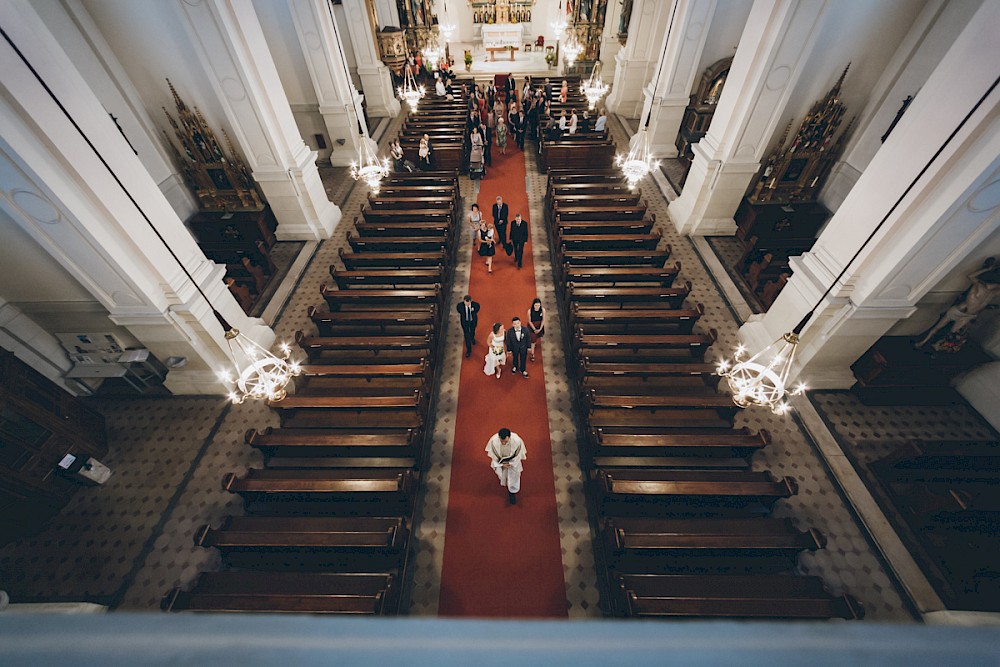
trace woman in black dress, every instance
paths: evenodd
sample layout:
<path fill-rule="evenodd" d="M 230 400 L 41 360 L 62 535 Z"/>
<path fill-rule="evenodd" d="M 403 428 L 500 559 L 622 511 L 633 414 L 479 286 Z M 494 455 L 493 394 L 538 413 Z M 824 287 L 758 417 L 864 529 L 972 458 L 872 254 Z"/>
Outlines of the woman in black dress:
<path fill-rule="evenodd" d="M 496 231 L 492 222 L 484 222 L 480 230 L 480 241 L 478 251 L 479 255 L 486 258 L 485 262 L 489 273 L 492 273 L 492 264 L 495 253 Z"/>
<path fill-rule="evenodd" d="M 544 325 L 545 311 L 541 303 L 540 299 L 536 297 L 532 302 L 528 312 L 527 322 L 528 326 L 530 347 L 529 348 L 530 361 L 534 362 L 535 358 L 534 350 L 536 342 L 544 335 Z"/>

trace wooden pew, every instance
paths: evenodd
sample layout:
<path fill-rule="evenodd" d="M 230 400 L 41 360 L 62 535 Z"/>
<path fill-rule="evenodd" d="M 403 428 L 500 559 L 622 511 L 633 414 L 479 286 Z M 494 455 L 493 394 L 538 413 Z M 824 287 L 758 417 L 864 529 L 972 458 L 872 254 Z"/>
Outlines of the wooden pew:
<path fill-rule="evenodd" d="M 745 429 L 738 431 L 722 431 L 709 434 L 649 434 L 626 432 L 613 432 L 609 429 L 594 428 L 590 429 L 590 440 L 595 455 L 620 456 L 688 456 L 736 458 L 748 458 L 771 442 L 769 433 L 763 430 L 756 433 L 751 433 Z"/>
<path fill-rule="evenodd" d="M 445 209 L 414 208 L 408 209 L 381 209 L 375 210 L 367 208 L 362 209 L 363 218 L 372 227 L 376 228 L 387 223 L 419 222 L 424 223 L 434 222 L 439 224 L 432 228 L 436 229 L 443 225 L 449 225 L 455 220 L 453 211 L 450 207 Z"/>
<path fill-rule="evenodd" d="M 818 530 L 798 531 L 789 520 L 761 519 L 703 519 L 699 520 L 635 519 L 608 519 L 602 532 L 603 542 L 610 567 L 619 572 L 654 573 L 705 571 L 721 572 L 780 572 L 794 567 L 799 553 L 805 550 L 814 551 L 825 547 L 826 539 Z M 604 470 L 611 474 L 621 473 L 622 469 Z"/>
<path fill-rule="evenodd" d="M 356 351 L 407 350 L 414 349 L 425 350 L 428 354 L 432 343 L 432 337 L 428 335 L 391 335 L 369 336 L 335 336 L 331 337 L 307 336 L 301 331 L 297 331 L 295 335 L 295 341 L 307 354 L 311 358 L 319 358 L 327 351 Z"/>
<path fill-rule="evenodd" d="M 670 257 L 672 249 L 668 244 L 664 250 L 628 249 L 600 250 L 564 250 L 558 254 L 558 262 L 576 266 L 628 266 L 639 265 L 659 267 L 663 267 Z"/>
<path fill-rule="evenodd" d="M 364 328 L 373 333 L 383 334 L 399 327 L 415 328 L 433 326 L 437 321 L 436 307 L 430 307 L 419 310 L 403 310 L 392 308 L 388 310 L 350 311 L 322 311 L 311 305 L 306 312 L 323 336 L 336 336 L 339 329 Z"/>
<path fill-rule="evenodd" d="M 691 425 L 724 428 L 732 428 L 734 416 L 740 408 L 733 403 L 731 397 L 716 393 L 709 388 L 696 389 L 688 387 L 667 387 L 656 390 L 660 392 L 671 392 L 661 396 L 650 393 L 634 394 L 609 394 L 592 390 L 586 398 L 589 423 L 593 426 L 618 425 L 687 426 Z M 632 391 L 653 392 L 651 388 L 643 387 Z"/>
<path fill-rule="evenodd" d="M 575 284 L 598 283 L 610 286 L 617 286 L 622 283 L 630 284 L 639 283 L 651 283 L 664 287 L 671 287 L 682 266 L 677 262 L 674 267 L 664 268 L 638 266 L 632 267 L 580 267 L 569 265 L 564 265 L 562 277 L 564 283 L 571 282 Z"/>
<path fill-rule="evenodd" d="M 161 601 L 161 609 L 165 611 L 285 613 L 395 615 L 398 611 L 398 597 L 394 575 L 390 573 L 312 573 L 272 572 L 264 576 L 254 571 L 238 572 L 203 572 L 192 590 L 187 592 L 175 587 Z"/>
<path fill-rule="evenodd" d="M 833 596 L 827 593 L 819 577 L 782 575 L 670 575 L 629 574 L 617 578 L 618 593 L 615 606 L 621 615 L 650 618 L 828 619 L 835 618 L 854 620 L 864 618 L 864 608 L 849 595 Z"/>
<path fill-rule="evenodd" d="M 384 251 L 398 253 L 405 253 L 409 251 L 420 252 L 434 252 L 445 248 L 448 239 L 443 236 L 402 236 L 390 237 L 386 236 L 358 237 L 348 232 L 348 241 L 354 251 L 358 253 L 372 251 Z"/>
<path fill-rule="evenodd" d="M 648 206 L 643 202 L 630 203 L 633 198 L 629 197 L 629 203 L 600 203 L 605 200 L 599 199 L 592 204 L 583 204 L 554 202 L 553 213 L 555 224 L 577 221 L 589 221 L 642 220 L 646 215 Z"/>
<path fill-rule="evenodd" d="M 445 222 L 438 220 L 423 222 L 408 220 L 386 222 L 355 222 L 355 229 L 359 237 L 363 238 L 382 237 L 441 237 L 447 241 L 452 237 L 454 226 L 451 222 Z"/>
<path fill-rule="evenodd" d="M 650 234 L 655 223 L 655 213 L 653 218 L 636 220 L 584 221 L 567 221 L 559 220 L 552 228 L 553 235 L 552 241 L 561 241 L 566 237 L 576 235 L 616 234 L 630 234 L 639 235 Z"/>
<path fill-rule="evenodd" d="M 337 284 L 340 289 L 344 289 L 373 286 L 386 287 L 396 287 L 406 285 L 426 285 L 443 284 L 445 279 L 444 268 L 440 266 L 434 267 L 411 269 L 358 269 L 354 270 L 338 269 L 332 264 L 330 270 L 330 276 Z"/>
<path fill-rule="evenodd" d="M 447 265 L 447 251 L 442 247 L 436 250 L 416 252 L 397 251 L 379 252 L 367 252 L 363 254 L 347 253 L 342 247 L 338 252 L 341 261 L 348 270 L 358 270 L 370 268 L 412 268 L 442 266 Z"/>
<path fill-rule="evenodd" d="M 379 196 L 384 198 L 405 197 L 433 197 L 457 200 L 458 193 L 453 186 L 447 185 L 414 185 L 396 184 L 392 183 L 386 184 L 384 182 L 380 189 Z"/>
<path fill-rule="evenodd" d="M 282 427 L 294 428 L 305 427 L 330 428 L 358 426 L 388 428 L 419 428 L 423 423 L 426 410 L 427 396 L 425 392 L 415 391 L 408 395 L 340 396 L 287 396 L 279 401 L 269 401 L 269 407 L 279 412 Z"/>
<path fill-rule="evenodd" d="M 194 542 L 196 546 L 218 549 L 229 567 L 277 570 L 289 568 L 364 572 L 390 570 L 398 567 L 407 547 L 409 534 L 404 517 L 297 517 L 229 516 L 217 530 L 206 524 L 195 533 Z"/>
<path fill-rule="evenodd" d="M 245 443 L 263 453 L 265 457 L 329 457 L 333 456 L 354 457 L 402 457 L 413 456 L 419 452 L 422 443 L 419 429 L 382 429 L 377 431 L 369 430 L 353 432 L 349 430 L 289 429 L 274 429 L 269 427 L 260 432 L 252 428 L 245 433 Z"/>
<path fill-rule="evenodd" d="M 582 307 L 575 303 L 570 306 L 570 324 L 573 329 L 584 333 L 605 334 L 690 334 L 694 326 L 704 313 L 704 305 L 696 304 L 695 308 L 685 309 L 610 309 Z"/>
<path fill-rule="evenodd" d="M 796 481 L 789 477 L 778 480 L 766 472 L 659 470 L 641 470 L 619 469 L 613 474 L 597 469 L 593 474 L 599 505 L 606 516 L 651 515 L 667 513 L 673 515 L 724 516 L 762 515 L 768 513 L 775 501 L 795 495 L 797 491 Z"/>
<path fill-rule="evenodd" d="M 543 171 L 551 167 L 560 168 L 586 167 L 594 164 L 610 164 L 616 152 L 615 144 L 611 141 L 562 138 L 557 141 L 542 141 L 539 161 L 540 167 Z"/>
<path fill-rule="evenodd" d="M 560 237 L 560 244 L 564 252 L 568 251 L 615 250 L 655 250 L 661 239 L 661 234 L 657 230 L 647 234 L 572 234 Z M 561 261 L 567 261 L 561 257 Z"/>
<path fill-rule="evenodd" d="M 712 328 L 708 334 L 627 334 L 615 335 L 582 333 L 579 329 L 574 338 L 576 348 L 581 356 L 588 356 L 595 360 L 607 361 L 620 358 L 626 364 L 629 360 L 626 355 L 653 356 L 662 355 L 666 357 L 703 361 L 705 353 L 717 339 L 717 332 Z"/>
<path fill-rule="evenodd" d="M 300 515 L 363 516 L 409 515 L 418 480 L 413 470 L 387 469 L 329 469 L 307 470 L 251 469 L 241 478 L 230 472 L 222 480 L 222 490 L 243 496 L 246 511 L 253 514 L 276 516 Z"/>
<path fill-rule="evenodd" d="M 613 307 L 624 308 L 627 303 L 630 308 L 648 307 L 676 309 L 681 308 L 684 301 L 690 292 L 691 284 L 688 280 L 684 286 L 667 288 L 659 287 L 630 287 L 598 288 L 576 285 L 570 281 L 567 286 L 567 295 L 568 301 L 582 304 L 591 303 L 602 304 L 603 309 Z"/>
<path fill-rule="evenodd" d="M 353 311 L 365 310 L 370 311 L 383 311 L 390 307 L 395 307 L 402 311 L 425 311 L 430 306 L 437 306 L 440 299 L 440 287 L 436 286 L 432 289 L 394 289 L 332 290 L 321 284 L 320 291 L 331 312 L 349 309 Z"/>

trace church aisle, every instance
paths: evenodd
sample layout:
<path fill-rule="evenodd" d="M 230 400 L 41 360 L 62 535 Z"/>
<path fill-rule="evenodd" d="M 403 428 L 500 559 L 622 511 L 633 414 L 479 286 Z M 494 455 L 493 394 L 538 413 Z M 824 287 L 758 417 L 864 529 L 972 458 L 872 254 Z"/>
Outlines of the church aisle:
<path fill-rule="evenodd" d="M 483 374 L 486 341 L 494 321 L 509 329 L 512 316 L 524 317 L 536 292 L 534 277 L 534 243 L 528 242 L 521 271 L 500 247 L 490 275 L 479 256 L 473 256 L 468 293 L 481 304 L 474 356 L 463 361 L 461 370 L 439 604 L 439 615 L 491 617 L 566 617 L 567 607 L 552 464 L 541 349 L 536 346 L 536 361 L 528 364 L 529 378 L 513 373 L 509 359 L 500 379 Z M 516 149 L 503 156 L 496 153 L 477 198 L 486 215 L 498 194 L 509 204 L 511 218 L 520 211 L 527 218 L 529 211 L 525 182 L 525 155 Z M 484 451 L 486 442 L 499 428 L 507 426 L 525 440 L 527 453 L 517 505 L 510 506 Z"/>

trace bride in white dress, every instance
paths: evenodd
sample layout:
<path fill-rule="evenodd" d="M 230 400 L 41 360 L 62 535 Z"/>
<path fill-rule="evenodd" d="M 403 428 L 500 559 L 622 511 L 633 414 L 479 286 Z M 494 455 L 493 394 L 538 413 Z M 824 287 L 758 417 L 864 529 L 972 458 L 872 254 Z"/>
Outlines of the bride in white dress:
<path fill-rule="evenodd" d="M 488 351 L 485 358 L 484 374 L 488 375 L 495 374 L 497 378 L 501 378 L 501 371 L 506 359 L 506 352 L 504 346 L 504 329 L 501 323 L 495 323 L 488 341 Z"/>

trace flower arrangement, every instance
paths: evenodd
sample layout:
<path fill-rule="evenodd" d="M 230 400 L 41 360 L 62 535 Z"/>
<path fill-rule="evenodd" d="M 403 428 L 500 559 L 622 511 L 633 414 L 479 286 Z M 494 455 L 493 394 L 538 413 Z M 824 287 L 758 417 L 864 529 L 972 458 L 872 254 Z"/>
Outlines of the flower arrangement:
<path fill-rule="evenodd" d="M 471 69 L 471 66 L 473 62 L 473 58 L 472 54 L 470 50 L 464 50 L 464 61 L 465 67 L 467 71 Z"/>
<path fill-rule="evenodd" d="M 556 60 L 556 56 L 554 51 L 548 51 L 545 55 L 545 61 L 550 68 L 555 64 Z"/>

